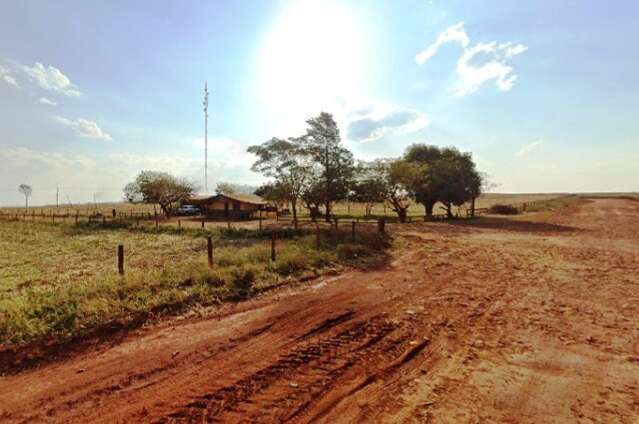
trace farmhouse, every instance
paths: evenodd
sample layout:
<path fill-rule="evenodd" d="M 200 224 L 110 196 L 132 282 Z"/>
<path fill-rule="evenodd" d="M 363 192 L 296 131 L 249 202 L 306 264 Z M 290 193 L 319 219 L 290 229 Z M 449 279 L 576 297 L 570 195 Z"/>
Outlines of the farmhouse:
<path fill-rule="evenodd" d="M 199 207 L 206 216 L 214 218 L 249 219 L 257 217 L 258 212 L 267 210 L 267 202 L 259 196 L 247 194 L 218 194 L 213 196 L 199 197 L 194 197 L 183 203 L 190 204 Z"/>

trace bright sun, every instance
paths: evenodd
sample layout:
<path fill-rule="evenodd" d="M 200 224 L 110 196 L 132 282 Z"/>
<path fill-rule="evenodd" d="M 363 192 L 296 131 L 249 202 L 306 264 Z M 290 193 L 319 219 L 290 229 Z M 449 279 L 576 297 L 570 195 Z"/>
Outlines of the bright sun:
<path fill-rule="evenodd" d="M 264 39 L 262 47 L 258 75 L 260 99 L 271 115 L 276 131 L 288 131 L 304 127 L 304 120 L 322 110 L 329 111 L 357 93 L 362 73 L 362 34 L 358 23 L 347 9 L 327 0 L 305 0 L 287 3 Z"/>

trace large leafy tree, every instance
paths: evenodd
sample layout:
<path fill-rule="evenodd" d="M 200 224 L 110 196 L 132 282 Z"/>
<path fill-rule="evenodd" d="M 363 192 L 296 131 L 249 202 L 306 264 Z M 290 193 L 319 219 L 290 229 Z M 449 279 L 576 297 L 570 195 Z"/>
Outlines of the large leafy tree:
<path fill-rule="evenodd" d="M 432 216 L 434 207 L 438 200 L 442 182 L 434 172 L 436 163 L 442 158 L 442 150 L 437 146 L 418 144 L 414 144 L 408 147 L 404 155 L 404 160 L 410 162 L 423 165 L 424 173 L 420 179 L 415 181 L 415 185 L 411 188 L 412 193 L 416 201 L 424 206 L 426 216 Z"/>
<path fill-rule="evenodd" d="M 170 218 L 174 206 L 193 195 L 197 189 L 194 184 L 186 180 L 175 177 L 169 173 L 156 171 L 141 171 L 133 182 L 128 183 L 124 189 L 125 198 L 130 202 L 140 202 L 154 204 L 158 204 L 166 216 Z"/>
<path fill-rule="evenodd" d="M 426 170 L 426 166 L 419 163 L 399 159 L 388 162 L 385 183 L 385 197 L 391 208 L 398 216 L 400 222 L 405 222 L 407 217 L 407 213 L 413 194 L 414 187 L 419 185 Z"/>
<path fill-rule="evenodd" d="M 354 180 L 351 187 L 352 193 L 350 197 L 353 201 L 363 203 L 365 207 L 365 212 L 366 216 L 370 216 L 374 205 L 386 201 L 386 183 L 388 168 L 383 160 L 377 160 L 370 162 L 360 162 L 355 169 Z"/>
<path fill-rule="evenodd" d="M 248 147 L 248 152 L 257 156 L 257 160 L 252 166 L 253 171 L 262 173 L 266 176 L 275 179 L 274 188 L 277 187 L 277 192 L 284 195 L 286 199 L 291 205 L 293 215 L 293 219 L 297 220 L 297 206 L 306 186 L 309 177 L 308 172 L 309 165 L 306 158 L 303 154 L 302 145 L 300 139 L 290 138 L 286 140 L 277 138 L 273 138 L 268 141 L 260 145 L 256 145 Z"/>
<path fill-rule="evenodd" d="M 481 192 L 482 182 L 482 176 L 477 170 L 471 154 L 462 152 L 455 148 L 449 147 L 441 150 L 441 158 L 433 164 L 431 170 L 432 177 L 436 182 L 437 197 L 444 205 L 448 216 L 452 217 L 452 206 L 460 206 L 469 201 L 474 202 Z"/>
<path fill-rule="evenodd" d="M 354 162 L 352 153 L 341 144 L 341 139 L 338 127 L 331 114 L 323 112 L 320 115 L 307 121 L 308 127 L 305 135 L 301 139 L 304 153 L 321 168 L 321 183 L 323 190 L 323 198 L 326 220 L 329 221 L 333 203 L 344 198 L 348 195 L 350 183 L 353 174 Z"/>

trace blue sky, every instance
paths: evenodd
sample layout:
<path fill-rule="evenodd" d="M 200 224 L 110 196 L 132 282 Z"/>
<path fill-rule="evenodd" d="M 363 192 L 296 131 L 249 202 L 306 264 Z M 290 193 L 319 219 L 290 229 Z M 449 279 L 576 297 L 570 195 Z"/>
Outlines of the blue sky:
<path fill-rule="evenodd" d="M 61 200 L 75 202 L 121 199 L 121 187 L 143 169 L 165 170 L 203 184 L 203 119 L 201 107 L 203 84 L 207 79 L 211 93 L 209 116 L 209 187 L 220 181 L 256 184 L 263 179 L 249 170 L 252 160 L 245 147 L 271 138 L 301 135 L 307 119 L 323 110 L 335 114 L 345 143 L 360 159 L 399 156 L 410 143 L 419 142 L 455 146 L 474 153 L 480 169 L 488 173 L 501 192 L 639 191 L 639 110 L 637 2 L 555 1 L 550 2 L 463 1 L 334 1 L 330 0 L 201 2 L 197 1 L 2 1 L 0 11 L 0 206 L 22 203 L 16 186 L 26 182 L 34 187 L 33 203 L 52 203 L 59 184 Z"/>

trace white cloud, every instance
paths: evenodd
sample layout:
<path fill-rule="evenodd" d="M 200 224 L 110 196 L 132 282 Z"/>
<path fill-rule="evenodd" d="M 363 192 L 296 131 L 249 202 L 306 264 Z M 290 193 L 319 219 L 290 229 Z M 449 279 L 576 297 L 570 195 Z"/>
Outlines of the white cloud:
<path fill-rule="evenodd" d="M 409 134 L 428 127 L 430 124 L 430 119 L 424 114 L 418 111 L 411 109 L 399 107 L 393 107 L 377 104 L 354 110 L 346 115 L 346 134 L 348 139 L 355 142 L 368 142 L 378 140 L 390 135 Z"/>
<path fill-rule="evenodd" d="M 460 46 L 464 48 L 468 46 L 470 42 L 470 40 L 465 30 L 463 21 L 451 26 L 437 36 L 437 38 L 435 42 L 426 47 L 426 49 L 418 53 L 415 57 L 415 61 L 420 65 L 425 64 L 428 60 L 434 56 L 442 45 L 451 42 L 457 42 Z"/>
<path fill-rule="evenodd" d="M 456 69 L 458 80 L 454 89 L 455 95 L 459 96 L 463 96 L 471 94 L 478 90 L 479 87 L 487 81 L 494 80 L 497 87 L 500 91 L 510 91 L 513 87 L 515 81 L 518 77 L 513 72 L 514 68 L 506 64 L 504 59 L 521 53 L 527 49 L 521 44 L 513 46 L 508 43 L 499 45 L 494 41 L 490 43 L 479 43 L 472 47 L 464 50 L 462 55 L 458 61 Z M 489 57 L 488 61 L 480 65 L 473 65 L 471 62 L 480 55 L 486 55 Z"/>
<path fill-rule="evenodd" d="M 456 69 L 457 81 L 454 88 L 454 95 L 459 96 L 465 96 L 473 93 L 478 90 L 480 86 L 489 81 L 494 80 L 499 91 L 511 91 L 517 78 L 513 66 L 507 65 L 506 60 L 523 53 L 528 49 L 526 45 L 509 42 L 499 44 L 495 41 L 488 43 L 480 43 L 470 46 L 470 39 L 465 30 L 463 22 L 459 22 L 439 34 L 435 42 L 414 57 L 419 66 L 424 64 L 436 54 L 441 45 L 452 42 L 459 44 L 463 51 L 461 57 L 457 60 Z M 485 61 L 480 65 L 472 63 L 483 58 Z"/>
<path fill-rule="evenodd" d="M 22 66 L 22 70 L 42 88 L 46 90 L 60 93 L 68 96 L 75 97 L 80 96 L 81 93 L 75 85 L 71 83 L 70 79 L 66 76 L 57 68 L 51 65 L 45 66 L 37 61 L 34 66 Z"/>
<path fill-rule="evenodd" d="M 4 67 L 0 65 L 0 80 L 4 81 L 4 82 L 17 88 L 20 88 L 16 80 L 11 74 L 11 73 L 8 68 Z"/>
<path fill-rule="evenodd" d="M 103 141 L 111 141 L 112 137 L 98 126 L 96 122 L 80 118 L 73 120 L 62 117 L 55 117 L 56 121 L 72 129 L 79 137 L 95 139 Z"/>
<path fill-rule="evenodd" d="M 58 103 L 54 101 L 44 97 L 42 97 L 39 99 L 39 103 L 50 106 L 56 106 L 57 104 Z"/>
<path fill-rule="evenodd" d="M 536 141 L 523 145 L 520 148 L 514 155 L 518 157 L 522 157 L 526 156 L 534 151 L 538 149 L 544 144 L 543 140 L 536 140 Z"/>

